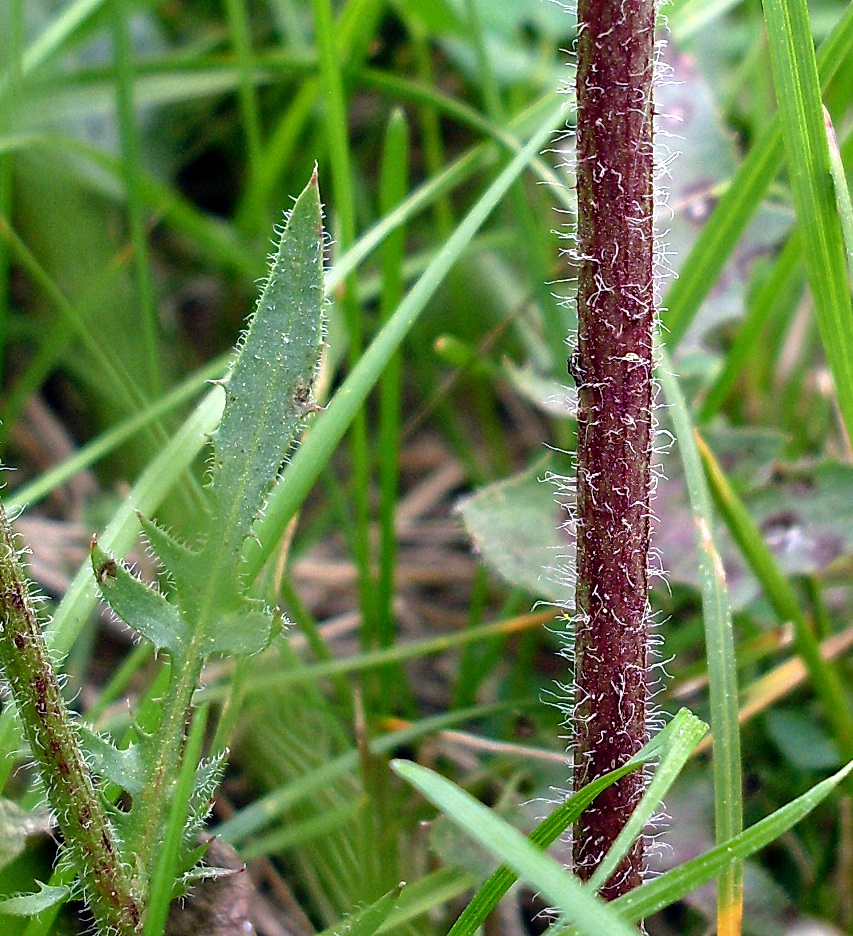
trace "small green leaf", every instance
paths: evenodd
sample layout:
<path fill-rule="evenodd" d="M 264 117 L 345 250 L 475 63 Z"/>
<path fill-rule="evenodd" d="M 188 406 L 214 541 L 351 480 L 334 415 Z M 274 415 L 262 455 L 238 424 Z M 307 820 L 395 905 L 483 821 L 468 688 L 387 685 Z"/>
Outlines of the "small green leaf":
<path fill-rule="evenodd" d="M 378 899 L 372 904 L 354 915 L 345 917 L 334 929 L 335 936 L 374 936 L 380 929 L 396 906 L 404 884 L 400 884 Z"/>
<path fill-rule="evenodd" d="M 174 539 L 170 534 L 157 524 L 140 513 L 136 513 L 138 518 L 145 538 L 166 573 L 174 580 L 182 579 L 182 573 L 187 569 L 194 554 L 190 548 Z"/>
<path fill-rule="evenodd" d="M 212 758 L 202 760 L 199 764 L 195 775 L 192 792 L 190 798 L 188 816 L 183 835 L 185 848 L 190 848 L 203 829 L 205 821 L 210 811 L 214 795 L 222 779 L 226 764 L 226 752 L 223 752 Z"/>
<path fill-rule="evenodd" d="M 215 626 L 211 631 L 205 652 L 226 655 L 252 655 L 265 649 L 282 628 L 282 617 L 279 611 L 266 608 L 261 602 L 244 599 L 236 610 L 227 613 L 219 617 Z"/>
<path fill-rule="evenodd" d="M 159 649 L 164 649 L 179 657 L 188 638 L 188 628 L 178 609 L 156 590 L 137 578 L 121 563 L 102 550 L 96 543 L 92 543 L 91 560 L 98 586 L 104 599 L 110 607 L 121 619 L 138 633 L 149 640 Z"/>
<path fill-rule="evenodd" d="M 487 486 L 458 505 L 468 533 L 485 560 L 513 585 L 522 587 L 535 595 L 563 603 L 572 603 L 568 569 L 574 548 L 570 535 L 563 528 L 570 518 L 557 501 L 558 491 L 553 480 L 561 469 L 554 454 L 543 459 L 526 471 Z"/>
<path fill-rule="evenodd" d="M 71 891 L 67 886 L 53 886 L 38 882 L 40 889 L 38 893 L 13 897 L 0 901 L 0 914 L 15 916 L 32 916 L 69 899 Z"/>
<path fill-rule="evenodd" d="M 119 749 L 109 740 L 96 732 L 86 725 L 81 723 L 78 728 L 83 746 L 87 753 L 91 766 L 98 775 L 116 784 L 133 796 L 139 794 L 144 788 L 146 781 L 146 772 L 140 749 L 137 745 L 132 745 L 125 749 Z"/>

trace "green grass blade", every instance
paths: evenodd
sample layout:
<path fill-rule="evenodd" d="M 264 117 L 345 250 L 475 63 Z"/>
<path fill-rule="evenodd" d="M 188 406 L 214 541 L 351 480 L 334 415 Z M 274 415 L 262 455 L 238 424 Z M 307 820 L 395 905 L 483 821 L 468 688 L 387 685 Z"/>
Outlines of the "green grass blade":
<path fill-rule="evenodd" d="M 130 33 L 130 4 L 125 0 L 113 0 L 112 12 L 115 72 L 115 89 L 121 148 L 121 160 L 126 192 L 127 216 L 134 261 L 141 322 L 141 354 L 144 359 L 148 394 L 155 396 L 161 392 L 163 384 L 158 343 L 158 315 L 152 280 L 151 264 L 145 227 L 144 210 L 140 189 L 141 141 L 134 109 L 134 51 Z"/>
<path fill-rule="evenodd" d="M 178 781 L 173 790 L 166 826 L 162 831 L 162 838 L 151 884 L 143 932 L 143 936 L 160 936 L 164 931 L 178 871 L 183 855 L 182 842 L 185 824 L 190 806 L 197 769 L 201 757 L 208 712 L 206 706 L 202 706 L 193 716 L 185 747 L 183 751 Z"/>
<path fill-rule="evenodd" d="M 444 652 L 456 647 L 463 647 L 486 640 L 503 638 L 512 633 L 528 630 L 553 619 L 553 615 L 549 612 L 541 616 L 532 614 L 471 627 L 448 634 L 419 641 L 399 642 L 390 647 L 372 651 L 363 651 L 353 656 L 337 657 L 293 669 L 283 669 L 278 666 L 268 670 L 259 665 L 247 690 L 248 695 L 302 683 L 315 683 L 322 679 L 344 674 L 351 674 Z M 200 690 L 200 698 L 211 701 L 221 701 L 226 691 L 219 685 Z"/>
<path fill-rule="evenodd" d="M 23 72 L 26 76 L 43 65 L 61 50 L 62 46 L 67 42 L 96 15 L 101 8 L 106 4 L 106 0 L 76 0 L 63 9 L 62 13 L 52 20 L 35 41 L 25 50 L 23 58 Z"/>
<path fill-rule="evenodd" d="M 603 789 L 643 763 L 661 756 L 666 760 L 677 750 L 693 749 L 707 730 L 707 726 L 685 709 L 681 709 L 672 721 L 623 766 L 597 779 L 572 795 L 569 799 L 538 825 L 529 836 L 531 842 L 543 850 L 553 844 L 592 802 Z M 490 914 L 517 879 L 517 875 L 507 865 L 501 865 L 479 889 L 458 918 L 447 936 L 474 936 Z"/>
<path fill-rule="evenodd" d="M 39 475 L 36 479 L 12 492 L 6 502 L 10 511 L 26 507 L 38 502 L 86 468 L 96 464 L 144 428 L 195 397 L 211 380 L 222 377 L 228 365 L 227 356 L 221 356 L 207 364 L 181 384 L 134 416 L 120 422 L 80 449 L 74 455 Z"/>
<path fill-rule="evenodd" d="M 823 345 L 835 385 L 838 401 L 848 438 L 853 437 L 853 311 L 847 272 L 844 240 L 833 189 L 828 139 L 824 122 L 819 79 L 806 0 L 765 0 L 764 6 L 772 69 L 793 198 L 802 234 L 805 262 Z"/>
<path fill-rule="evenodd" d="M 738 692 L 733 631 L 724 570 L 715 546 L 712 531 L 712 505 L 694 438 L 692 422 L 677 380 L 673 375 L 668 355 L 663 350 L 658 375 L 670 407 L 696 530 L 708 669 L 713 747 L 713 763 L 716 837 L 718 842 L 730 839 L 741 831 L 743 819 L 740 745 L 738 719 Z M 742 868 L 738 862 L 732 862 L 724 871 L 718 883 L 717 929 L 722 936 L 732 936 L 739 933 L 743 899 Z"/>
<path fill-rule="evenodd" d="M 697 717 L 683 709 L 677 717 L 679 721 L 678 727 L 672 729 L 666 748 L 642 798 L 587 884 L 593 890 L 601 889 L 616 869 L 635 841 L 646 829 L 653 816 L 659 809 L 664 798 L 698 744 L 707 733 L 709 727 Z"/>
<path fill-rule="evenodd" d="M 814 786 L 810 790 L 736 836 L 719 844 L 704 854 L 682 864 L 614 902 L 615 906 L 622 910 L 631 921 L 638 921 L 668 906 L 725 871 L 735 861 L 741 861 L 777 839 L 821 803 L 853 770 L 853 761 L 835 774 Z"/>
<path fill-rule="evenodd" d="M 420 211 L 440 199 L 457 185 L 464 183 L 487 164 L 494 151 L 492 143 L 482 143 L 452 162 L 415 190 L 394 210 L 362 235 L 357 242 L 339 258 L 332 269 L 328 271 L 326 281 L 327 293 L 331 295 L 350 273 L 363 262 L 392 231 L 412 218 Z M 513 132 L 533 134 L 544 123 L 556 129 L 561 124 L 562 109 L 554 108 L 553 95 L 538 101 L 510 124 L 510 133 L 503 132 L 497 141 L 508 151 L 517 154 L 524 150 L 524 144 L 513 136 Z M 529 156 L 530 166 L 539 167 L 539 176 L 550 181 L 558 181 L 553 170 L 547 170 L 536 152 L 531 151 Z"/>
<path fill-rule="evenodd" d="M 752 357 L 755 348 L 766 326 L 780 306 L 787 302 L 794 302 L 801 292 L 804 277 L 801 261 L 802 247 L 799 232 L 794 230 L 766 279 L 760 286 L 740 327 L 736 337 L 726 354 L 721 371 L 705 395 L 696 422 L 703 423 L 710 421 L 723 405 L 733 389 L 739 376 Z"/>
<path fill-rule="evenodd" d="M 102 379 L 109 384 L 116 399 L 125 400 L 129 409 L 143 409 L 147 402 L 123 362 L 110 347 L 105 347 L 93 332 L 85 317 L 78 308 L 69 301 L 25 243 L 4 217 L 0 219 L 0 237 L 5 239 L 22 266 L 49 298 L 59 314 L 64 325 L 75 333 L 102 372 Z"/>
<path fill-rule="evenodd" d="M 699 235 L 686 261 L 664 297 L 668 311 L 662 317 L 668 331 L 667 340 L 669 347 L 674 348 L 684 335 L 702 303 L 713 287 L 747 225 L 781 167 L 784 152 L 779 118 L 775 118 L 766 128 L 752 148 Z M 821 86 L 826 87 L 839 68 L 853 51 L 853 5 L 849 5 L 822 45 L 818 57 L 818 63 Z"/>
<path fill-rule="evenodd" d="M 379 549 L 376 604 L 378 646 L 387 647 L 394 643 L 395 617 L 393 605 L 397 551 L 395 521 L 399 482 L 400 437 L 402 412 L 402 355 L 398 352 L 389 360 L 379 384 L 379 424 L 377 433 L 379 486 Z M 409 127 L 403 110 L 396 110 L 391 114 L 386 132 L 380 178 L 380 213 L 384 216 L 404 199 L 408 187 L 409 167 Z M 402 299 L 406 233 L 401 226 L 385 242 L 381 253 L 382 287 L 380 298 L 380 316 L 383 323 L 390 319 Z M 380 671 L 380 708 L 385 711 L 395 710 L 395 701 L 407 687 L 407 676 L 401 668 L 389 667 Z"/>
<path fill-rule="evenodd" d="M 245 205 L 247 227 L 254 233 L 263 230 L 266 224 L 264 202 L 259 198 L 260 192 L 256 184 L 262 162 L 262 127 L 254 76 L 254 65 L 251 32 L 245 0 L 226 0 L 225 4 L 238 75 L 238 92 L 248 160 L 248 173 L 247 188 L 252 200 Z"/>
<path fill-rule="evenodd" d="M 801 607 L 794 588 L 779 567 L 776 559 L 742 501 L 729 483 L 713 454 L 701 438 L 697 436 L 697 445 L 713 498 L 734 539 L 762 587 L 765 595 L 782 622 L 792 621 L 796 637 L 796 646 L 823 706 L 825 716 L 832 726 L 840 750 L 847 761 L 853 758 L 853 718 L 839 674 L 821 653 L 818 639 Z"/>
<path fill-rule="evenodd" d="M 637 930 L 629 925 L 605 902 L 597 898 L 572 875 L 519 832 L 466 792 L 445 778 L 417 764 L 398 760 L 391 763 L 395 772 L 417 789 L 451 821 L 465 833 L 504 861 L 560 911 L 565 921 L 572 924 L 585 936 L 637 936 Z"/>
<path fill-rule="evenodd" d="M 338 35 L 340 24 L 335 22 L 331 0 L 312 0 L 324 104 L 324 119 L 327 153 L 331 168 L 334 198 L 333 236 L 343 251 L 355 242 L 356 231 L 354 170 L 341 59 L 341 46 Z M 361 635 L 362 645 L 367 647 L 373 644 L 377 626 L 369 533 L 369 514 L 370 460 L 368 448 L 366 412 L 361 407 L 350 420 L 351 509 L 354 520 L 349 538 L 358 574 L 359 601 L 362 619 Z M 355 368 L 361 356 L 364 342 L 363 315 L 356 297 L 356 281 L 354 272 L 343 281 L 337 296 L 347 326 L 347 359 L 350 370 Z"/>
<path fill-rule="evenodd" d="M 662 11 L 667 17 L 673 35 L 677 41 L 682 42 L 695 35 L 714 21 L 739 5 L 743 0 L 675 0 L 668 5 L 664 7 Z"/>
<path fill-rule="evenodd" d="M 840 218 L 847 256 L 849 277 L 853 278 L 853 203 L 847 183 L 846 175 L 842 156 L 829 112 L 824 107 L 824 115 L 830 155 L 830 166 L 838 212 Z"/>
<path fill-rule="evenodd" d="M 277 788 L 259 798 L 215 828 L 216 836 L 236 847 L 262 830 L 304 799 L 315 796 L 317 788 L 358 769 L 362 752 L 353 748 L 329 760 L 319 768 L 282 787 Z M 372 755 L 390 754 L 402 745 L 414 743 L 426 736 L 477 718 L 485 717 L 514 708 L 511 703 L 501 703 L 490 706 L 477 706 L 429 717 L 407 726 L 372 738 L 368 744 Z"/>
<path fill-rule="evenodd" d="M 299 507 L 328 461 L 337 444 L 362 406 L 381 373 L 458 258 L 513 183 L 562 120 L 562 110 L 556 107 L 524 148 L 498 176 L 459 225 L 363 355 L 295 454 L 287 472 L 287 483 L 281 485 L 272 493 L 264 518 L 256 529 L 259 544 L 248 543 L 245 552 L 250 574 L 255 574 L 263 564 L 292 516 Z"/>

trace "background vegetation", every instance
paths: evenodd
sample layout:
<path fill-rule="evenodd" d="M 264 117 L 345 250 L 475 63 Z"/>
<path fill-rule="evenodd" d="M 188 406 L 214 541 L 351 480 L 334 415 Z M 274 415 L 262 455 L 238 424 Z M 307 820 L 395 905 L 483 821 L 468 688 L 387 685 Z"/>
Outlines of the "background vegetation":
<path fill-rule="evenodd" d="M 557 97 L 571 82 L 572 15 L 540 0 L 173 2 L 4 0 L 0 25 L 0 453 L 11 474 L 7 499 L 30 506 L 18 526 L 33 548 L 32 573 L 55 606 L 54 649 L 67 653 L 68 689 L 86 720 L 120 734 L 128 707 L 157 677 L 150 651 L 92 609 L 86 552 L 90 535 L 142 508 L 188 538 L 196 528 L 196 448 L 163 448 L 224 362 L 254 298 L 273 228 L 318 163 L 329 234 L 329 321 L 321 394 L 330 399 L 347 374 L 383 374 L 327 464 L 321 444 L 310 449 L 320 480 L 276 507 L 269 524 L 303 507 L 259 579 L 259 592 L 293 620 L 287 641 L 236 677 L 228 660 L 207 671 L 205 697 L 221 705 L 217 740 L 230 736 L 234 755 L 211 827 L 247 861 L 258 892 L 228 892 L 266 934 L 324 931 L 407 880 L 405 895 L 384 925 L 399 932 L 444 933 L 491 860 L 454 831 L 432 808 L 387 769 L 388 756 L 406 756 L 440 769 L 527 832 L 568 782 L 561 738 L 565 643 L 557 613 L 536 600 L 568 602 L 565 516 L 545 478 L 564 474 L 574 431 L 565 339 L 573 326 L 565 236 L 571 231 L 571 132 L 571 100 Z M 747 825 L 774 811 L 853 757 L 850 679 L 853 474 L 844 417 L 853 407 L 853 386 L 845 377 L 850 281 L 837 275 L 833 188 L 813 164 L 792 162 L 815 127 L 796 65 L 755 0 L 681 0 L 664 8 L 671 30 L 658 106 L 669 209 L 661 209 L 662 240 L 679 280 L 662 279 L 664 339 L 701 441 L 733 618 L 738 695 L 716 692 L 726 669 L 708 656 L 689 490 L 678 452 L 664 448 L 656 508 L 665 580 L 652 596 L 659 619 L 662 714 L 686 705 L 716 724 L 739 713 Z M 746 931 L 786 933 L 814 917 L 829 932 L 853 928 L 853 798 L 846 786 L 746 866 Z M 849 171 L 853 20 L 844 0 L 808 4 L 826 102 Z M 668 830 L 660 867 L 677 864 L 714 843 L 715 804 L 708 754 L 698 753 L 667 798 Z M 50 877 L 49 822 L 6 808 L 0 889 L 9 894 Z M 656 934 L 706 932 L 714 898 L 700 890 L 649 922 Z M 518 888 L 493 920 L 503 933 L 543 930 L 533 893 Z M 29 808 L 39 803 L 23 758 L 4 758 L 5 795 Z M 74 906 L 57 919 L 2 919 L 3 933 L 74 932 Z M 386 367 L 365 352 L 406 294 L 403 316 L 386 335 L 406 337 Z M 19 747 L 9 718 L 0 727 L 5 753 Z M 808 47 L 802 23 L 794 25 L 794 54 Z M 533 139 L 528 170 L 510 161 Z M 809 289 L 819 270 L 830 291 Z M 132 529 L 112 546 L 131 548 Z"/>

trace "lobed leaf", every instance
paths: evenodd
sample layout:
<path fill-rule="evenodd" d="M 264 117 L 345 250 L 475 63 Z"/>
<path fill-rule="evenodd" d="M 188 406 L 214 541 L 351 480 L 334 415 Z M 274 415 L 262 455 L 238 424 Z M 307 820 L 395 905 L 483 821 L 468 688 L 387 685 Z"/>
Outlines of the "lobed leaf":
<path fill-rule="evenodd" d="M 122 562 L 116 560 L 98 546 L 97 542 L 92 542 L 91 559 L 97 583 L 103 597 L 110 607 L 128 626 L 147 639 L 158 649 L 166 650 L 178 658 L 182 657 L 189 637 L 189 627 L 178 608 L 172 604 L 158 591 L 134 576 Z"/>
<path fill-rule="evenodd" d="M 67 886 L 57 886 L 47 885 L 41 882 L 37 882 L 40 889 L 38 893 L 15 896 L 0 901 L 0 914 L 26 917 L 35 915 L 51 907 L 68 900 L 71 892 Z"/>
<path fill-rule="evenodd" d="M 139 794 L 144 788 L 146 781 L 146 772 L 140 747 L 134 744 L 124 749 L 119 749 L 108 739 L 97 733 L 84 723 L 80 723 L 78 727 L 82 743 L 94 772 L 100 776 L 119 786 L 133 796 Z"/>

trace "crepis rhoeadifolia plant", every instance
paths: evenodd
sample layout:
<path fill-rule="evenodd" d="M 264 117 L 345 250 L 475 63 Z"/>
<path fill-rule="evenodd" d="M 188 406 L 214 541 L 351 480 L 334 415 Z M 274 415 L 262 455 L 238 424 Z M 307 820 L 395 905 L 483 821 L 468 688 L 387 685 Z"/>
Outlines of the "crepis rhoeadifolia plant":
<path fill-rule="evenodd" d="M 224 766 L 225 750 L 200 758 L 206 712 L 192 704 L 204 665 L 212 656 L 245 657 L 265 649 L 281 628 L 281 615 L 250 596 L 243 565 L 243 551 L 312 403 L 312 387 L 319 364 L 323 332 L 322 218 L 316 172 L 289 214 L 257 306 L 219 391 L 224 406 L 218 429 L 212 437 L 204 519 L 197 543 L 183 544 L 149 518 L 138 516 L 143 532 L 170 584 L 167 595 L 140 580 L 120 561 L 92 542 L 91 562 L 100 593 L 113 612 L 168 659 L 168 680 L 159 686 L 155 717 L 134 725 L 121 747 L 73 718 L 62 695 L 7 515 L 0 509 L 0 605 L 2 612 L 0 663 L 62 837 L 65 863 L 76 871 L 76 882 L 69 886 L 43 886 L 39 893 L 7 901 L 4 912 L 32 914 L 66 898 L 79 888 L 101 934 L 162 933 L 171 899 L 186 894 L 194 882 L 218 872 L 199 863 L 206 848 L 198 838 Z"/>
<path fill-rule="evenodd" d="M 205 520 L 196 544 L 182 544 L 153 521 L 140 515 L 141 528 L 170 585 L 166 595 L 139 580 L 120 560 L 92 543 L 92 568 L 101 596 L 115 613 L 168 659 L 168 681 L 156 706 L 156 717 L 134 727 L 121 747 L 74 721 L 64 703 L 6 516 L 0 514 L 3 553 L 0 582 L 3 622 L 0 661 L 64 840 L 67 860 L 77 871 L 77 882 L 101 933 L 161 933 L 170 901 L 213 870 L 200 865 L 198 838 L 224 763 L 224 750 L 200 759 L 205 711 L 192 706 L 205 662 L 213 656 L 244 657 L 264 650 L 281 626 L 277 613 L 252 598 L 243 571 L 243 550 L 308 410 L 321 347 L 323 291 L 321 211 L 315 175 L 289 215 L 256 311 L 221 389 L 224 410 L 212 443 Z M 581 0 L 578 6 L 578 342 L 569 367 L 579 390 L 575 645 L 577 702 L 573 722 L 577 790 L 633 758 L 646 741 L 647 615 L 653 330 L 654 324 L 652 94 L 655 0 L 616 4 Z M 579 820 L 574 861 L 582 877 L 591 877 L 643 792 L 643 773 L 634 769 L 605 789 Z M 603 890 L 610 899 L 637 885 L 644 873 L 641 836 Z M 18 912 L 33 911 L 69 896 L 61 886 L 19 899 Z M 181 830 L 173 841 L 162 836 L 168 828 Z"/>

